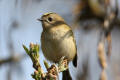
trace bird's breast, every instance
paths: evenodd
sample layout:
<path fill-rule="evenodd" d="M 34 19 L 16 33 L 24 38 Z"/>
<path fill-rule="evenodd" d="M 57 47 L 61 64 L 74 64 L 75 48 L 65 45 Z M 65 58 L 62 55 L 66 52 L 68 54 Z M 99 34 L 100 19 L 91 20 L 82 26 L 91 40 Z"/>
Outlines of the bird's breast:
<path fill-rule="evenodd" d="M 42 50 L 45 57 L 49 60 L 54 62 L 58 62 L 62 56 L 64 56 L 68 58 L 70 60 L 72 60 L 74 57 L 76 53 L 76 48 L 73 35 L 71 29 L 60 29 L 56 30 L 58 29 L 54 30 L 54 28 L 52 31 L 47 33 L 45 32 L 42 33 L 41 40 Z"/>

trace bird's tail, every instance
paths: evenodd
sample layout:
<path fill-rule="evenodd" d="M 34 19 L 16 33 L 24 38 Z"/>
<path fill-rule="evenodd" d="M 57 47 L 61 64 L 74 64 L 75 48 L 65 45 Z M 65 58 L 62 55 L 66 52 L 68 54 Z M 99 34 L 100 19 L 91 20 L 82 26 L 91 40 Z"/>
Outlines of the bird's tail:
<path fill-rule="evenodd" d="M 77 54 L 76 54 L 72 62 L 73 62 L 74 67 L 77 67 Z"/>
<path fill-rule="evenodd" d="M 62 77 L 63 75 L 62 80 L 72 80 L 72 78 L 68 69 L 65 71 L 63 71 L 62 75 Z"/>

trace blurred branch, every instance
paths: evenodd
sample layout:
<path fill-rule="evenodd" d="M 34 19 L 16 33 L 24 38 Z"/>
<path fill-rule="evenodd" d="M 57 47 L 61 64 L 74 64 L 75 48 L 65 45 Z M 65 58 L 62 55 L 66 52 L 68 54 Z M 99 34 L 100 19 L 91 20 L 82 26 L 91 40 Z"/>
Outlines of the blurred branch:
<path fill-rule="evenodd" d="M 114 27 L 115 24 L 118 24 L 116 23 L 117 21 L 118 11 L 118 7 L 117 3 L 118 5 L 117 0 L 114 2 L 116 2 L 116 6 L 115 10 L 112 10 L 111 6 L 110 8 L 110 4 L 109 0 L 105 0 L 106 4 L 105 2 L 106 6 L 106 17 L 105 18 L 103 27 L 104 33 L 105 36 L 108 44 L 107 56 L 110 56 L 111 54 L 111 47 L 112 47 L 111 43 L 112 41 L 111 36 L 111 32 Z"/>
<path fill-rule="evenodd" d="M 102 40 L 100 43 L 99 41 L 98 48 L 98 53 L 99 61 L 101 65 L 101 66 L 104 70 L 107 66 L 105 54 L 105 49 L 104 51 L 105 46 L 104 48 L 104 42 Z"/>
<path fill-rule="evenodd" d="M 88 0 L 88 4 L 93 14 L 99 17 L 104 17 L 105 15 L 105 9 L 104 0 Z"/>
<path fill-rule="evenodd" d="M 0 66 L 4 64 L 7 64 L 13 62 L 19 62 L 20 60 L 24 60 L 22 59 L 26 57 L 26 54 L 22 54 L 24 55 L 12 56 L 6 59 L 1 59 L 0 62 Z"/>
<path fill-rule="evenodd" d="M 100 76 L 100 80 L 107 80 L 107 76 L 106 75 L 105 70 L 107 66 L 106 57 L 106 55 L 109 56 L 111 55 L 111 45 L 112 47 L 111 42 L 112 42 L 111 39 L 111 30 L 112 30 L 114 26 L 115 20 L 117 17 L 118 13 L 118 9 L 117 6 L 115 11 L 114 12 L 111 8 L 108 0 L 104 1 L 107 3 L 105 3 L 106 9 L 105 7 L 106 11 L 106 16 L 105 16 L 103 28 L 101 33 L 100 34 L 100 38 L 98 46 L 98 54 L 100 65 L 102 69 L 101 75 Z M 107 52 L 105 52 L 105 40 L 107 40 L 108 45 L 107 46 Z"/>
<path fill-rule="evenodd" d="M 115 9 L 114 11 L 110 4 L 110 0 L 79 0 L 80 2 L 76 4 L 78 6 L 75 6 L 74 10 L 75 9 L 73 13 L 75 14 L 75 18 L 74 22 L 75 26 L 73 24 L 73 27 L 77 27 L 76 26 L 76 24 L 80 23 L 80 24 L 85 22 L 86 23 L 87 23 L 88 27 L 94 27 L 89 25 L 92 23 L 89 23 L 86 22 L 89 21 L 89 22 L 93 19 L 96 20 L 97 23 L 97 19 L 99 21 L 98 25 L 101 25 L 102 23 L 102 28 L 101 26 L 102 32 L 100 34 L 100 38 L 98 44 L 98 56 L 101 69 L 102 69 L 100 77 L 100 80 L 107 80 L 107 77 L 105 71 L 107 67 L 106 54 L 109 57 L 111 55 L 112 45 L 111 32 L 113 29 L 115 25 L 119 25 L 120 27 L 120 22 L 117 17 L 118 15 L 118 3 L 117 1 L 119 0 L 115 0 L 116 4 L 116 8 L 113 9 Z M 105 47 L 105 41 L 107 41 L 107 50 Z M 81 26 L 84 27 L 84 25 Z M 72 28 L 74 29 L 76 28 Z M 91 28 L 87 28 L 89 29 Z"/>
<path fill-rule="evenodd" d="M 97 0 L 80 0 L 74 7 L 73 13 L 75 16 L 74 22 L 73 23 L 73 27 L 76 27 L 78 23 L 82 21 L 85 22 L 87 20 L 91 21 L 89 20 L 93 19 L 96 20 L 100 22 L 100 24 L 104 24 L 103 23 L 106 19 L 106 18 L 110 17 L 111 13 L 111 12 L 116 14 L 117 11 L 118 13 L 118 5 L 117 4 L 118 4 L 117 0 L 115 1 L 116 3 L 116 7 L 115 10 L 110 11 L 112 10 L 110 9 L 113 9 L 110 4 L 110 1 L 108 0 L 99 0 L 101 1 Z M 113 22 L 109 24 L 112 26 L 113 25 L 119 25 L 120 27 L 120 21 L 116 16 L 114 21 L 114 19 L 110 21 L 112 21 Z"/>
<path fill-rule="evenodd" d="M 50 66 L 48 64 L 45 60 L 44 63 L 44 64 L 47 70 L 47 72 L 44 72 L 40 64 L 39 59 L 39 45 L 37 44 L 30 43 L 29 50 L 24 44 L 23 47 L 24 49 L 31 59 L 33 63 L 33 67 L 35 70 L 33 74 L 32 75 L 33 79 L 38 80 L 58 80 L 58 75 L 59 73 L 64 71 L 68 69 L 68 61 L 65 59 L 63 58 L 65 57 L 61 58 L 61 59 L 57 66 L 54 64 Z"/>
<path fill-rule="evenodd" d="M 105 49 L 105 37 L 103 36 L 105 36 L 103 32 L 103 29 L 101 33 L 100 32 L 100 37 L 98 45 L 98 61 L 99 59 L 100 66 L 102 70 L 101 74 L 100 75 L 100 79 L 98 80 L 107 80 L 107 78 L 105 77 L 107 77 L 105 73 L 105 70 L 107 66 L 106 58 Z"/>
<path fill-rule="evenodd" d="M 105 15 L 104 3 L 103 5 L 104 1 L 105 0 L 101 0 L 101 4 L 100 1 L 96 0 L 80 0 L 75 6 L 73 12 L 76 17 L 75 16 L 75 21 L 78 22 L 81 20 L 86 20 L 87 18 L 87 20 L 92 18 L 93 19 L 97 19 L 102 20 L 105 18 L 103 18 Z"/>

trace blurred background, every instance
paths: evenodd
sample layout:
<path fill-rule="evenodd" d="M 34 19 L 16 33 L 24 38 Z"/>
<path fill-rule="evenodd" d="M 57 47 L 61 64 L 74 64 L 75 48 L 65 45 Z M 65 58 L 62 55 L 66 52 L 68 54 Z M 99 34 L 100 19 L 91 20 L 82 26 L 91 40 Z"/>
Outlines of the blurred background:
<path fill-rule="evenodd" d="M 120 10 L 120 0 L 0 0 L 0 80 L 33 80 L 31 76 L 31 74 L 35 71 L 32 67 L 32 62 L 28 56 L 25 52 L 22 46 L 22 44 L 27 45 L 25 46 L 29 47 L 30 42 L 41 44 L 40 42 L 40 38 L 42 30 L 41 23 L 37 21 L 37 18 L 40 18 L 44 13 L 49 12 L 54 12 L 60 14 L 65 20 L 72 28 L 74 32 L 77 44 L 78 62 L 78 68 L 74 68 L 71 63 L 70 65 L 70 69 L 71 75 L 73 78 L 73 80 L 120 80 L 120 26 L 120 14 L 119 16 Z M 99 44 L 101 41 L 104 46 L 104 54 L 100 54 L 99 51 Z M 40 62 L 44 70 L 43 60 L 45 60 L 44 55 L 43 57 L 42 52 L 40 49 Z M 60 80 L 61 78 L 62 77 L 60 73 Z"/>

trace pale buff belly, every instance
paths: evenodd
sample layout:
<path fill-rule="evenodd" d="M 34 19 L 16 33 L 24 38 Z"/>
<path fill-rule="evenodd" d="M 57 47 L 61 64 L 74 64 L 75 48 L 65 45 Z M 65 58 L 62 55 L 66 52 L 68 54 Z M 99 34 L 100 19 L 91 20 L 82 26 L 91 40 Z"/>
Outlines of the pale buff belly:
<path fill-rule="evenodd" d="M 45 57 L 49 60 L 53 62 L 57 62 L 61 60 L 60 59 L 64 56 L 69 60 L 71 61 L 74 57 L 76 53 L 76 47 L 72 36 L 68 37 L 64 37 L 63 39 L 63 37 L 59 38 L 56 37 L 56 39 L 54 38 L 55 39 L 51 38 L 51 39 L 44 36 L 41 38 L 41 44 L 43 53 Z"/>

